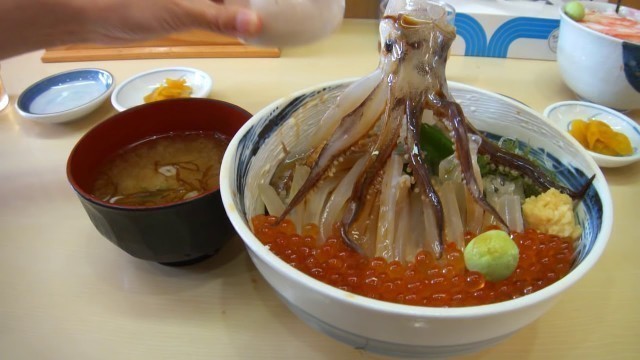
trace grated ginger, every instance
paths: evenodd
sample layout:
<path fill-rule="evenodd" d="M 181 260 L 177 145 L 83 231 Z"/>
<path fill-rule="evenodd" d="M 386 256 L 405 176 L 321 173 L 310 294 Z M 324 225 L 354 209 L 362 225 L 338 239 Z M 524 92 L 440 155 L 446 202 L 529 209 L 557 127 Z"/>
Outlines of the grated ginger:
<path fill-rule="evenodd" d="M 524 219 L 528 226 L 541 232 L 570 238 L 575 241 L 581 234 L 581 229 L 577 224 L 574 216 L 572 199 L 567 195 L 560 192 L 553 188 L 538 196 L 533 196 L 526 199 L 522 207 Z"/>

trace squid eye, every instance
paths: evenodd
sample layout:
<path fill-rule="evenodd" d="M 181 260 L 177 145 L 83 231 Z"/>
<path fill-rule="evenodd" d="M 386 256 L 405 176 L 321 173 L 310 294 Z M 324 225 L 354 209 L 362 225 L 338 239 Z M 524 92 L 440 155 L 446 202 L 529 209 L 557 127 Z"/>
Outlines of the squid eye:
<path fill-rule="evenodd" d="M 390 39 L 387 39 L 385 42 L 384 46 L 384 50 L 388 53 L 392 52 L 394 44 L 394 41 Z"/>

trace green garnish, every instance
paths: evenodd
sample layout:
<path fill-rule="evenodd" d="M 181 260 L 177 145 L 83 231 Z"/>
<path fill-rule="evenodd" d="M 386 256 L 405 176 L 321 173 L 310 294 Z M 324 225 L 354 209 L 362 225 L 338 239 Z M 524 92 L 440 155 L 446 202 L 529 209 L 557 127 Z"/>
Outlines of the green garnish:
<path fill-rule="evenodd" d="M 577 1 L 573 1 L 568 3 L 564 6 L 564 11 L 567 16 L 576 21 L 581 21 L 585 16 L 585 8 L 583 4 Z"/>
<path fill-rule="evenodd" d="M 516 244 L 506 232 L 499 230 L 490 230 L 475 237 L 466 247 L 464 251 L 464 259 L 467 269 L 471 271 L 476 271 L 484 275 L 487 280 L 494 282 L 506 279 L 514 272 L 517 266 L 519 258 L 519 250 Z"/>
<path fill-rule="evenodd" d="M 441 161 L 450 156 L 454 153 L 454 143 L 441 129 L 435 126 L 423 123 L 421 127 L 420 136 L 420 146 L 425 156 L 425 161 L 430 169 L 432 169 L 436 172 Z"/>

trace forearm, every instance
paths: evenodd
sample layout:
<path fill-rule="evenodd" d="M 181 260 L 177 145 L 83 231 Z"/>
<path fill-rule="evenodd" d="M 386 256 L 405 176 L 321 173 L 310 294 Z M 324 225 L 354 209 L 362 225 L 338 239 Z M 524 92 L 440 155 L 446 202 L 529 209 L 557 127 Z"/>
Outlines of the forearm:
<path fill-rule="evenodd" d="M 154 38 L 174 32 L 189 30 L 197 28 L 234 36 L 244 35 L 253 36 L 261 30 L 261 22 L 255 13 L 245 9 L 223 6 L 216 0 L 20 0 L 0 0 L 0 59 L 43 48 L 74 43 L 90 42 L 101 43 L 121 43 Z"/>
<path fill-rule="evenodd" d="M 47 47 L 85 41 L 86 10 L 84 8 L 92 1 L 72 0 L 0 0 L 0 33 L 2 37 L 0 41 L 0 59 Z"/>

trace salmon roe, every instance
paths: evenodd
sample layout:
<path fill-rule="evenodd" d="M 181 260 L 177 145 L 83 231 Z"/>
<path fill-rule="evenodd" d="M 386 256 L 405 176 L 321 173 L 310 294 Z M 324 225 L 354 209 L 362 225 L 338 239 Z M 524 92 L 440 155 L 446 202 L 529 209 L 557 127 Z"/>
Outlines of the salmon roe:
<path fill-rule="evenodd" d="M 305 227 L 300 235 L 296 233 L 295 225 L 289 219 L 276 224 L 277 217 L 258 215 L 252 219 L 255 234 L 272 252 L 295 268 L 316 279 L 343 290 L 375 299 L 402 304 L 436 307 L 457 307 L 490 304 L 520 297 L 537 291 L 557 281 L 569 272 L 574 256 L 574 246 L 571 240 L 529 229 L 521 233 L 513 233 L 512 236 L 519 249 L 520 256 L 516 270 L 506 279 L 496 282 L 487 281 L 481 273 L 466 270 L 462 251 L 452 243 L 446 245 L 442 258 L 438 260 L 428 251 L 419 251 L 413 262 L 403 263 L 396 261 L 389 262 L 380 257 L 368 258 L 349 248 L 341 239 L 334 237 L 322 243 L 316 242 L 317 227 L 312 225 Z M 466 243 L 473 239 L 473 234 L 467 234 Z"/>

